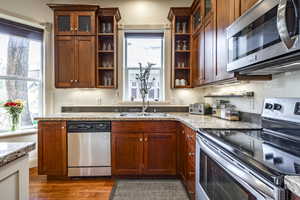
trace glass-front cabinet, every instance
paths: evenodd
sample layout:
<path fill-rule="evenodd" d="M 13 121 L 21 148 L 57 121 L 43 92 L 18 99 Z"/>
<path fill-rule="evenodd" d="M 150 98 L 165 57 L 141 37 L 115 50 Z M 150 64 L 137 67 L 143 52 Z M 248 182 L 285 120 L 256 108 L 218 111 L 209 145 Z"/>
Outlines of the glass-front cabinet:
<path fill-rule="evenodd" d="M 95 12 L 85 11 L 76 12 L 72 11 L 59 11 L 55 13 L 55 16 L 56 23 L 55 31 L 56 35 L 95 35 Z"/>
<path fill-rule="evenodd" d="M 55 21 L 56 19 L 55 26 L 55 31 L 56 35 L 73 35 L 74 33 L 74 20 L 73 13 L 68 11 L 57 11 L 55 14 Z"/>

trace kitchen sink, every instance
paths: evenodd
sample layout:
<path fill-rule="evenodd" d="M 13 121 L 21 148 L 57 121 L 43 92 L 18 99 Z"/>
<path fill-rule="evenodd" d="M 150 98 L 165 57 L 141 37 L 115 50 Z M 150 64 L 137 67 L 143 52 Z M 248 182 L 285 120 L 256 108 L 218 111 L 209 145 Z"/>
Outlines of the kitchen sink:
<path fill-rule="evenodd" d="M 141 113 L 121 113 L 120 116 L 123 117 L 165 117 L 169 115 L 165 113 L 143 113 L 145 114 Z"/>

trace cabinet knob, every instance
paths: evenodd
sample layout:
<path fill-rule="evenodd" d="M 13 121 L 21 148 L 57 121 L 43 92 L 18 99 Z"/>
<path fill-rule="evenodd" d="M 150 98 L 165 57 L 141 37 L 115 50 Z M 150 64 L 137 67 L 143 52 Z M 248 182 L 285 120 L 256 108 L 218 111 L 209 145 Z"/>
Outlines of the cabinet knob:
<path fill-rule="evenodd" d="M 195 154 L 196 153 L 189 152 L 188 155 L 190 156 L 194 156 Z"/>
<path fill-rule="evenodd" d="M 185 133 L 183 129 L 182 134 L 184 134 Z"/>
<path fill-rule="evenodd" d="M 147 136 L 144 140 L 146 143 L 148 140 Z"/>
<path fill-rule="evenodd" d="M 63 127 L 62 125 L 62 129 L 65 129 L 64 125 Z"/>
<path fill-rule="evenodd" d="M 143 138 L 140 138 L 139 141 L 142 142 L 143 142 Z"/>
<path fill-rule="evenodd" d="M 75 31 L 79 30 L 77 29 L 79 28 L 75 28 Z"/>
<path fill-rule="evenodd" d="M 71 26 L 70 30 L 73 31 L 74 30 Z"/>
<path fill-rule="evenodd" d="M 71 83 L 75 81 L 74 80 L 70 80 Z"/>
<path fill-rule="evenodd" d="M 76 83 L 80 81 L 76 80 L 75 80 Z"/>

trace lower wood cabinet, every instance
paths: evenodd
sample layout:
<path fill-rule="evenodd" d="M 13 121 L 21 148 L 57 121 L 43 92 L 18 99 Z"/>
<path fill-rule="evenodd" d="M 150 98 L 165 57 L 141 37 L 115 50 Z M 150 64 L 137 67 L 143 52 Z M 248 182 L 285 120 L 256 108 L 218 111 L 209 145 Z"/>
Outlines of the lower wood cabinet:
<path fill-rule="evenodd" d="M 196 134 L 193 130 L 188 127 L 184 125 L 181 125 L 178 138 L 179 137 L 180 138 L 178 142 L 179 147 L 178 150 L 178 157 L 179 155 L 178 161 L 180 166 L 178 169 L 178 173 L 183 181 L 183 182 L 187 189 L 189 194 L 193 200 L 194 196 L 195 198 L 195 152 L 196 138 Z"/>
<path fill-rule="evenodd" d="M 143 134 L 135 133 L 113 133 L 112 136 L 112 174 L 115 175 L 137 175 L 141 174 L 142 170 L 143 158 Z"/>
<path fill-rule="evenodd" d="M 47 122 L 41 121 L 38 125 L 38 175 L 61 176 L 67 176 L 67 136 L 66 121 L 51 121 Z"/>
<path fill-rule="evenodd" d="M 148 175 L 155 175 L 159 174 L 166 175 L 176 175 L 176 133 L 168 133 L 144 133 L 144 167 L 143 174 Z"/>
<path fill-rule="evenodd" d="M 176 166 L 176 157 L 177 151 L 176 138 L 176 127 L 172 127 L 178 124 L 174 122 L 138 122 L 134 127 L 132 122 L 112 122 L 113 129 L 112 134 L 112 171 L 113 175 L 177 175 Z M 161 131 L 157 131 L 158 126 L 162 126 Z M 170 129 L 165 129 L 162 127 L 170 127 Z M 124 129 L 119 128 L 123 125 Z M 167 130 L 175 130 L 171 132 Z"/>

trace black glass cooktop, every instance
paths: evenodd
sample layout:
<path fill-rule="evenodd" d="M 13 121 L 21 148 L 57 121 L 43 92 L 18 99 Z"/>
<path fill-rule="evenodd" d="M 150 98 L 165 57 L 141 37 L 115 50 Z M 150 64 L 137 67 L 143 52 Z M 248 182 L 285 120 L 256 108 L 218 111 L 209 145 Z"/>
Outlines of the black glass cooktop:
<path fill-rule="evenodd" d="M 284 134 L 280 133 L 276 133 L 271 130 L 225 130 L 211 129 L 209 130 L 201 130 L 200 132 L 217 144 L 231 153 L 246 164 L 263 174 L 271 180 L 280 176 L 293 174 L 291 175 L 300 174 L 300 141 L 292 137 L 288 137 Z"/>

